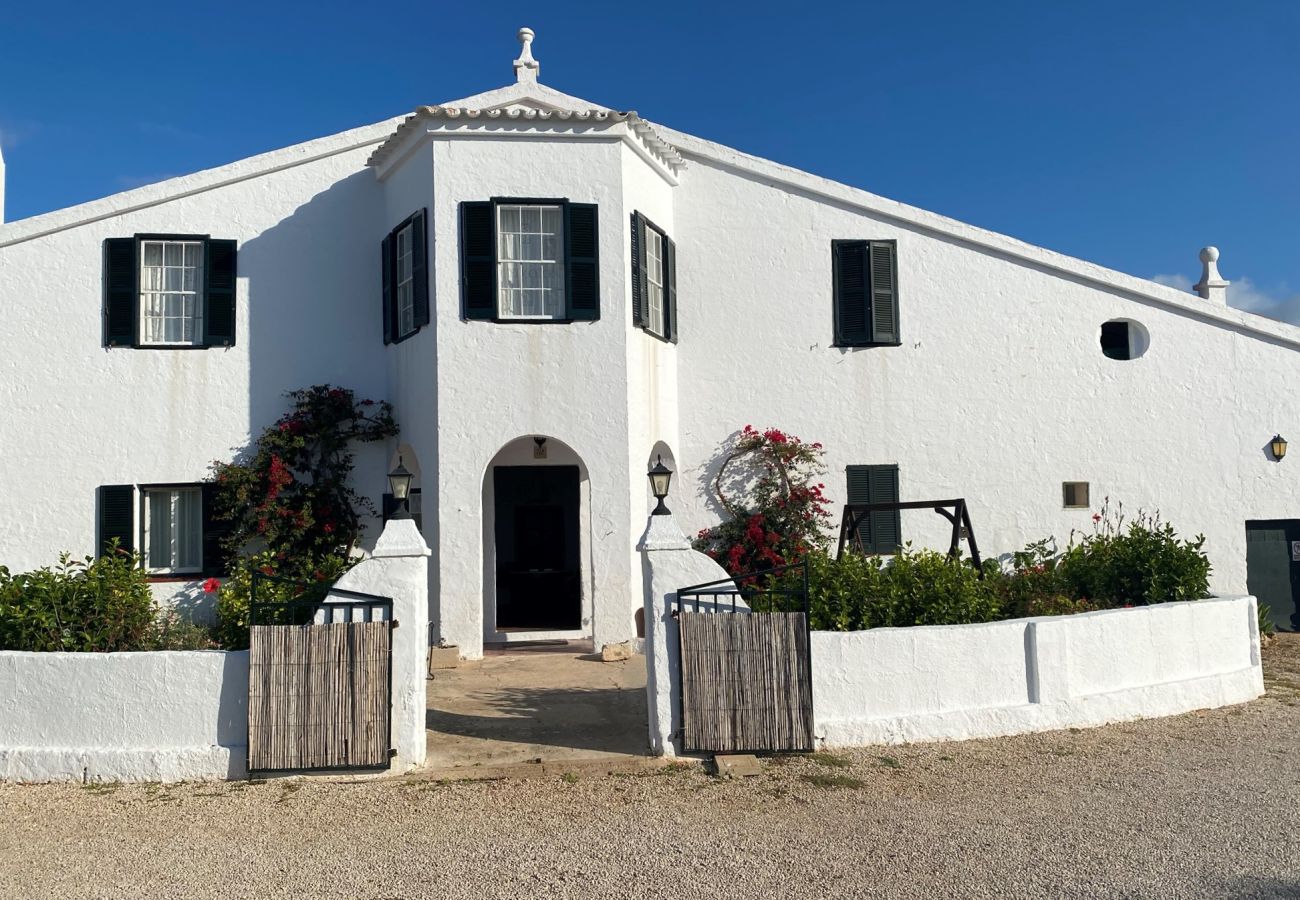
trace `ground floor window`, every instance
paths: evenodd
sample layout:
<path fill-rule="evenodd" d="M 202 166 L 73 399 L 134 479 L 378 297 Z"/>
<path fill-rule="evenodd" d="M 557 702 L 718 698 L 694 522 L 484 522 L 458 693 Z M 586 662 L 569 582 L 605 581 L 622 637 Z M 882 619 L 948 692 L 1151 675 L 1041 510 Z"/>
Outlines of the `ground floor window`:
<path fill-rule="evenodd" d="M 162 574 L 198 573 L 203 569 L 202 546 L 202 531 L 203 509 L 201 488 L 197 487 L 184 487 L 145 488 L 143 492 L 144 554 L 145 564 L 150 572 Z"/>

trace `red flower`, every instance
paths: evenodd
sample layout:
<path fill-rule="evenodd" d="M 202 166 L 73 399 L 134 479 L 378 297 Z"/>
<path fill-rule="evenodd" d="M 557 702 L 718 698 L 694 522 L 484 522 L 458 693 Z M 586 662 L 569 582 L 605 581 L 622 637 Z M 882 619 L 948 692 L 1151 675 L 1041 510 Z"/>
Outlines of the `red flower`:
<path fill-rule="evenodd" d="M 1095 513 L 1092 517 L 1093 524 L 1099 523 L 1103 517 L 1099 513 Z"/>
<path fill-rule="evenodd" d="M 333 523 L 325 523 L 322 528 L 323 532 L 327 534 L 331 534 L 335 531 Z"/>
<path fill-rule="evenodd" d="M 216 593 L 220 589 L 221 583 L 217 578 L 213 577 L 206 580 L 202 583 L 202 590 L 208 594 Z"/>
<path fill-rule="evenodd" d="M 273 568 L 268 565 L 266 566 L 262 566 L 260 570 L 264 575 L 271 576 L 275 574 Z"/>

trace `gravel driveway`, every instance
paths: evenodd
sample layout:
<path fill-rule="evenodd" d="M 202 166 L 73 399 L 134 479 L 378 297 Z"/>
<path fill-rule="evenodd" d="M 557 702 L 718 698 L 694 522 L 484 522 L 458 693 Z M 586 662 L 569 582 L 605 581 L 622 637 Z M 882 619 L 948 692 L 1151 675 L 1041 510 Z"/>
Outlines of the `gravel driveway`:
<path fill-rule="evenodd" d="M 916 745 L 766 762 L 762 777 L 729 783 L 687 768 L 620 776 L 570 775 L 529 780 L 445 784 L 412 780 L 344 784 L 295 780 L 260 784 L 0 787 L 0 897 L 306 897 L 387 898 L 450 897 L 1229 897 L 1300 897 L 1300 639 L 1285 635 L 1265 651 L 1270 695 L 1245 706 L 1091 730 L 952 744 Z"/>

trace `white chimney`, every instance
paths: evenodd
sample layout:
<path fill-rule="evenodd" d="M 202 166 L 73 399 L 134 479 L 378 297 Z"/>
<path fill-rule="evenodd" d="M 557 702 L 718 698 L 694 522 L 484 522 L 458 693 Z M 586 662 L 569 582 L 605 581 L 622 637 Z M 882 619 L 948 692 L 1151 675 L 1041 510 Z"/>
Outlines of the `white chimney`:
<path fill-rule="evenodd" d="M 1217 265 L 1220 254 L 1218 248 L 1211 246 L 1207 246 L 1200 251 L 1199 257 L 1203 266 L 1200 280 L 1193 288 L 1199 296 L 1212 302 L 1227 305 L 1227 289 L 1230 283 L 1222 278 Z"/>
<path fill-rule="evenodd" d="M 519 29 L 517 36 L 522 48 L 520 57 L 513 61 L 514 69 L 518 83 L 534 83 L 538 80 L 540 64 L 532 55 L 531 45 L 536 33 L 530 28 L 524 27 Z"/>

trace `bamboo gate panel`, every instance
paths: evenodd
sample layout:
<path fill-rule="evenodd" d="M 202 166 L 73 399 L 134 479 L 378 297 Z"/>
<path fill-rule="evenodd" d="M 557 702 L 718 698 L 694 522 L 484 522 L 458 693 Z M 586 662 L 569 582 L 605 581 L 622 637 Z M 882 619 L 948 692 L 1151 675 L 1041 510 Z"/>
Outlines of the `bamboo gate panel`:
<path fill-rule="evenodd" d="M 255 625 L 250 627 L 249 688 L 249 771 L 373 768 L 387 767 L 390 758 L 391 648 L 391 621 L 298 625 Z"/>
<path fill-rule="evenodd" d="M 812 683 L 806 613 L 702 613 L 681 611 L 678 616 L 680 635 L 683 745 L 686 751 L 716 752 L 807 751 L 813 749 Z"/>

